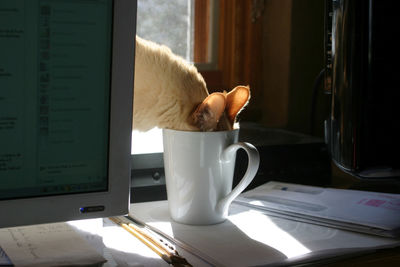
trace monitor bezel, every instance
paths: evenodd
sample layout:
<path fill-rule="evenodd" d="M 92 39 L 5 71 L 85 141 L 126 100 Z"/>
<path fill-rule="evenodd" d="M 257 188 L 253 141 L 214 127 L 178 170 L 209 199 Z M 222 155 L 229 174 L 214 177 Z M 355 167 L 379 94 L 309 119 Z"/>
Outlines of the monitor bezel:
<path fill-rule="evenodd" d="M 134 63 L 137 1 L 129 0 L 114 0 L 113 17 L 112 58 L 111 85 L 110 118 L 108 171 L 109 177 L 108 190 L 103 192 L 79 193 L 64 195 L 26 198 L 11 200 L 0 200 L 0 228 L 27 225 L 104 217 L 127 214 L 129 210 L 130 198 L 130 167 L 133 95 Z M 85 212 L 81 212 L 83 207 L 89 207 Z"/>

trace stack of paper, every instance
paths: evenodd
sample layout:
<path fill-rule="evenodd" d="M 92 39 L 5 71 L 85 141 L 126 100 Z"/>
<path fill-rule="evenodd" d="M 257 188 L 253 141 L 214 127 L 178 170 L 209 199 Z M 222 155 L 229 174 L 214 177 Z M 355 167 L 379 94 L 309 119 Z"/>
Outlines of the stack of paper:
<path fill-rule="evenodd" d="M 244 205 L 234 203 L 230 206 L 228 219 L 223 223 L 212 225 L 187 225 L 174 222 L 169 215 L 167 201 L 136 203 L 131 205 L 130 216 L 144 224 L 150 229 L 160 234 L 176 246 L 178 251 L 194 266 L 283 266 L 316 263 L 320 264 L 375 251 L 381 249 L 393 248 L 400 246 L 400 239 L 384 237 L 348 231 L 271 216 L 262 210 L 257 210 Z"/>
<path fill-rule="evenodd" d="M 70 266 L 98 266 L 106 261 L 104 257 L 89 244 L 72 226 L 67 223 L 53 223 L 51 224 L 43 224 L 0 229 L 0 266 Z"/>
<path fill-rule="evenodd" d="M 246 205 L 255 209 L 261 210 L 265 213 L 283 218 L 355 231 L 391 237 L 399 236 L 400 232 L 400 194 L 392 194 L 340 189 L 325 188 L 284 183 L 276 182 L 270 182 L 242 194 L 234 201 L 238 204 Z"/>

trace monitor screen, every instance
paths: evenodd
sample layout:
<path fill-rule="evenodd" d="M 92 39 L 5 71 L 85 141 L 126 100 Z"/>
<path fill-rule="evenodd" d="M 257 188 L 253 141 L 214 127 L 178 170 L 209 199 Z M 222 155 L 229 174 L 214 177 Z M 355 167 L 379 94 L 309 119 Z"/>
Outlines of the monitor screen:
<path fill-rule="evenodd" d="M 0 5 L 0 214 L 0 227 L 12 226 L 126 214 L 129 206 L 130 154 L 135 27 L 136 17 L 136 1 L 125 0 L 1 0 Z"/>

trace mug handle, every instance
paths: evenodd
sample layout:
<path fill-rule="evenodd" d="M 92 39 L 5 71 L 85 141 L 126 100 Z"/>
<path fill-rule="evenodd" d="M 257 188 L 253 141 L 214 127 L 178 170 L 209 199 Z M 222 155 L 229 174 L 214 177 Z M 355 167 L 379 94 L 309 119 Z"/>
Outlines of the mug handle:
<path fill-rule="evenodd" d="M 222 161 L 229 162 L 233 160 L 236 153 L 238 149 L 244 149 L 248 156 L 248 166 L 246 171 L 243 177 L 237 186 L 225 197 L 218 202 L 216 207 L 217 211 L 225 217 L 227 217 L 229 207 L 232 201 L 248 186 L 255 176 L 258 170 L 260 161 L 259 153 L 255 146 L 249 143 L 245 142 L 239 142 L 229 146 L 223 151 L 222 156 Z"/>

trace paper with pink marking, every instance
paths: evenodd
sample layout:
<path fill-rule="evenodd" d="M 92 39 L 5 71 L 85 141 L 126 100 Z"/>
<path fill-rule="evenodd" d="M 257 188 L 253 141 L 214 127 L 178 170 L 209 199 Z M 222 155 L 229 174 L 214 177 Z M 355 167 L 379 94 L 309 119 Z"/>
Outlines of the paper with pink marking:
<path fill-rule="evenodd" d="M 235 201 L 240 204 L 246 205 L 269 212 L 277 216 L 318 224 L 361 232 L 363 232 L 385 236 L 395 237 L 400 235 L 400 194 L 393 194 L 353 190 L 326 188 L 276 182 L 269 182 L 254 189 L 244 193 Z"/>

